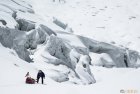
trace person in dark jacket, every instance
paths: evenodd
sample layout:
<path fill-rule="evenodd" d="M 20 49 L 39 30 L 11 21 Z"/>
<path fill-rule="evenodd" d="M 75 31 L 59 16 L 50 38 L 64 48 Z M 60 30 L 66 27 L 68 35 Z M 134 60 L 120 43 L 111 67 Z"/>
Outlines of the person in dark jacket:
<path fill-rule="evenodd" d="M 38 84 L 40 77 L 42 80 L 42 85 L 44 83 L 43 79 L 45 79 L 45 75 L 43 71 L 41 70 L 39 70 L 37 76 L 37 82 Z"/>

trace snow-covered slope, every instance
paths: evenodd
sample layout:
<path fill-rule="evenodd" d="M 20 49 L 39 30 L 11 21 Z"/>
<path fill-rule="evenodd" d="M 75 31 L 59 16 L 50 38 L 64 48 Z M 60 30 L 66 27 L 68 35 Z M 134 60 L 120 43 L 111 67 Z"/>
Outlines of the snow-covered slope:
<path fill-rule="evenodd" d="M 75 34 L 87 36 L 94 39 L 110 43 L 114 43 L 117 45 L 122 45 L 129 48 L 136 50 L 140 52 L 139 47 L 140 47 L 140 43 L 138 42 L 140 39 L 140 35 L 139 31 L 140 27 L 139 28 L 140 20 L 140 15 L 139 11 L 140 7 L 140 3 L 139 0 L 125 0 L 121 1 L 117 0 L 71 0 L 60 0 L 63 2 L 59 2 L 59 0 L 54 0 L 56 1 L 54 3 L 53 0 L 44 0 L 36 1 L 38 0 L 33 0 L 35 12 L 41 15 L 43 16 L 41 17 L 48 18 L 55 17 L 64 22 L 68 24 L 73 30 Z M 63 1 L 67 1 L 64 4 Z"/>
<path fill-rule="evenodd" d="M 59 3 L 58 1 L 54 2 L 50 0 L 39 0 L 41 1 L 33 0 L 0 0 L 0 53 L 0 74 L 2 75 L 0 81 L 0 92 L 3 94 L 10 94 L 8 93 L 19 94 L 32 93 L 37 94 L 39 93 L 44 94 L 49 93 L 54 94 L 58 93 L 63 94 L 69 94 L 74 93 L 79 94 L 92 93 L 101 94 L 105 93 L 112 94 L 118 94 L 123 88 L 126 92 L 130 89 L 135 90 L 139 93 L 139 84 L 140 75 L 139 77 L 140 56 L 136 44 L 133 48 L 130 42 L 129 45 L 123 45 L 129 49 L 126 49 L 117 45 L 129 42 L 131 41 L 133 45 L 135 43 L 128 38 L 127 40 L 118 41 L 118 39 L 122 39 L 122 34 L 126 35 L 127 37 L 130 36 L 128 32 L 127 36 L 125 31 L 121 32 L 118 30 L 123 30 L 124 27 L 129 25 L 125 23 L 129 20 L 118 19 L 122 17 L 114 15 L 113 17 L 114 11 L 119 12 L 116 10 L 109 7 L 117 6 L 117 10 L 120 7 L 119 4 L 122 4 L 122 12 L 126 9 L 124 2 L 114 1 L 104 1 L 104 3 L 100 3 L 103 1 L 89 0 L 86 1 L 82 0 L 68 1 L 64 2 L 63 0 Z M 46 77 L 44 85 L 40 84 L 32 84 L 34 85 L 25 84 L 25 74 L 29 71 L 32 78 L 36 79 L 37 72 L 41 69 L 45 73 Z M 136 34 L 138 28 L 136 25 L 129 28 L 130 32 L 132 32 L 130 29 L 135 28 L 136 32 L 132 34 L 134 34 L 133 38 L 137 41 L 136 36 L 139 34 Z M 128 19 L 132 21 L 138 18 L 137 17 L 132 16 Z M 121 24 L 119 29 L 118 28 L 114 28 L 116 24 Z M 117 67 L 136 67 L 134 68 L 115 68 Z M 114 30 L 120 33 L 118 34 L 114 34 Z M 109 19 L 113 20 L 104 20 L 110 16 Z M 92 10 L 94 15 L 90 16 Z M 130 9 L 132 4 L 129 4 Z M 122 13 L 122 16 L 126 15 Z M 114 44 L 112 46 L 110 42 Z M 125 54 L 126 58 L 123 58 Z M 103 67 L 97 67 L 99 66 L 105 66 Z M 138 11 L 133 11 L 136 13 Z M 94 31 L 91 33 L 92 29 Z M 136 0 L 134 4 L 137 2 Z M 104 36 L 108 36 L 107 38 Z"/>
<path fill-rule="evenodd" d="M 58 93 L 65 94 L 72 94 L 70 93 L 79 94 L 91 93 L 104 94 L 102 93 L 116 94 L 120 93 L 120 90 L 124 89 L 127 93 L 127 90 L 132 89 L 137 91 L 137 94 L 139 94 L 139 89 L 140 85 L 137 83 L 140 83 L 139 81 L 140 77 L 139 75 L 140 71 L 139 69 L 121 69 L 115 68 L 111 69 L 100 67 L 92 67 L 91 70 L 94 75 L 96 79 L 97 83 L 87 86 L 79 85 L 75 85 L 71 83 L 65 82 L 67 83 L 57 83 L 47 77 L 50 75 L 52 76 L 55 75 L 55 72 L 49 74 L 48 70 L 45 71 L 44 67 L 45 65 L 45 63 L 39 62 L 35 64 L 29 64 L 22 60 L 18 58 L 17 57 L 16 53 L 12 50 L 4 47 L 1 45 L 0 46 L 0 62 L 1 66 L 0 67 L 1 80 L 0 81 L 0 92 L 3 94 L 10 94 L 8 93 L 19 94 L 32 93 L 37 94 L 39 93 L 44 94 L 49 93 L 54 94 Z M 25 84 L 25 74 L 29 71 L 31 76 L 36 79 L 37 69 L 41 69 L 45 72 L 47 76 L 45 80 L 45 85 L 39 84 L 32 84 L 34 85 Z M 51 68 L 51 66 L 47 67 L 45 68 Z"/>

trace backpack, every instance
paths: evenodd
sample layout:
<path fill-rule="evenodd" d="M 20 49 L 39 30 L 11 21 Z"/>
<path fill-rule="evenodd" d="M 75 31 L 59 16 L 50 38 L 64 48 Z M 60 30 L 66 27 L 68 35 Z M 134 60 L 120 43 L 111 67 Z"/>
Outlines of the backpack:
<path fill-rule="evenodd" d="M 26 83 L 29 84 L 35 84 L 35 79 L 31 78 L 32 77 L 27 77 L 26 79 Z"/>

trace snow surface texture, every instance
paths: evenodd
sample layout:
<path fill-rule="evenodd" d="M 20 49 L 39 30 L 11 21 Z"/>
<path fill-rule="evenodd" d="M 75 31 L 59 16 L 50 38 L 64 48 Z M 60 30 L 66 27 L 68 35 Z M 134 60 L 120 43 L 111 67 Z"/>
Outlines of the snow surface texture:
<path fill-rule="evenodd" d="M 0 20 L 0 41 L 2 45 L 0 47 L 6 51 L 10 50 L 3 47 L 7 47 L 14 50 L 14 57 L 8 53 L 5 54 L 8 55 L 8 59 L 12 59 L 10 57 L 17 58 L 12 61 L 15 62 L 22 62 L 23 65 L 24 66 L 28 66 L 27 69 L 35 74 L 37 70 L 41 69 L 46 72 L 47 77 L 51 78 L 57 82 L 62 82 L 74 84 L 92 84 L 98 82 L 98 78 L 93 75 L 95 73 L 92 71 L 93 65 L 107 67 L 136 67 L 136 68 L 140 66 L 140 57 L 137 48 L 136 51 L 122 47 L 115 46 L 108 43 L 96 41 L 90 38 L 84 37 L 79 35 L 71 34 L 75 31 L 79 32 L 79 30 L 75 29 L 75 26 L 73 26 L 74 30 L 62 21 L 52 16 L 52 19 L 48 17 L 44 17 L 44 13 L 42 16 L 36 13 L 36 9 L 35 5 L 35 13 L 30 4 L 24 1 L 20 0 L 0 0 L 0 15 L 1 13 Z M 20 64 L 16 63 L 17 64 L 11 64 L 6 63 L 4 66 L 8 66 L 15 65 L 11 68 L 19 67 Z M 20 72 L 20 73 L 24 74 L 27 70 L 26 69 Z M 35 62 L 30 65 L 29 66 L 27 62 Z M 127 58 L 124 62 L 124 54 Z M 46 2 L 54 3 L 56 2 L 51 2 L 46 0 Z M 18 70 L 13 68 L 14 72 Z M 5 89 L 3 89 L 3 92 L 6 92 Z M 73 1 L 68 4 L 74 3 Z M 100 28 L 106 28 L 104 27 L 97 27 Z M 5 62 L 9 61 L 2 60 L 1 60 Z M 135 72 L 139 73 L 139 70 Z M 51 82 L 56 84 L 55 82 L 51 81 Z M 11 80 L 16 79 L 15 77 Z M 34 5 L 36 1 L 32 4 Z M 50 4 L 50 6 L 52 5 L 54 4 Z M 23 63 L 27 63 L 24 65 Z M 22 60 L 18 59 L 21 58 Z M 43 12 L 46 13 L 48 12 Z M 91 30 L 86 30 L 89 31 Z M 94 38 L 97 39 L 99 38 Z M 2 70 L 3 72 L 3 67 Z M 49 80 L 51 79 L 46 79 Z"/>
<path fill-rule="evenodd" d="M 6 48 L 1 45 L 0 46 L 0 62 L 1 66 L 0 67 L 0 74 L 4 76 L 1 77 L 0 84 L 0 92 L 3 94 L 10 94 L 8 93 L 17 94 L 23 94 L 27 93 L 40 94 L 38 93 L 44 94 L 48 93 L 49 94 L 54 94 L 58 93 L 63 94 L 72 94 L 70 93 L 79 94 L 92 93 L 100 94 L 104 94 L 102 93 L 109 94 L 120 94 L 120 90 L 124 89 L 125 91 L 128 89 L 133 89 L 137 91 L 137 94 L 139 94 L 139 90 L 140 84 L 139 86 L 140 80 L 139 81 L 140 77 L 139 75 L 140 73 L 140 69 L 126 68 L 109 68 L 93 66 L 89 66 L 91 67 L 91 72 L 93 73 L 96 80 L 96 83 L 94 84 L 85 86 L 81 85 L 75 85 L 74 83 L 70 82 L 58 83 L 48 78 L 51 77 L 52 79 L 56 79 L 56 81 L 59 81 L 61 78 L 64 79 L 67 77 L 65 73 L 69 72 L 68 71 L 68 69 L 64 66 L 58 66 L 60 67 L 50 65 L 43 62 L 31 63 L 30 64 L 24 61 L 17 57 L 17 55 L 15 51 L 11 49 Z M 46 78 L 44 80 L 45 84 L 44 85 L 40 84 L 35 84 L 29 85 L 31 84 L 25 84 L 25 75 L 29 70 L 31 77 L 36 78 L 36 77 L 38 70 L 38 69 L 42 69 L 45 73 L 46 74 Z M 59 70 L 60 71 L 55 71 L 55 70 Z M 41 59 L 40 57 L 38 60 Z M 45 68 L 43 67 L 46 66 Z M 62 71 L 63 69 L 63 73 Z"/>
<path fill-rule="evenodd" d="M 140 35 L 139 31 L 140 29 L 139 25 L 140 23 L 140 19 L 139 14 L 140 16 L 139 8 L 140 10 L 140 4 L 139 0 L 125 0 L 121 1 L 117 0 L 71 0 L 60 0 L 61 1 L 66 1 L 66 3 L 61 2 L 60 4 L 58 0 L 55 0 L 55 2 L 51 2 L 54 0 L 40 0 L 42 1 L 31 0 L 34 2 L 34 6 L 33 6 L 36 13 L 42 15 L 42 17 L 47 18 L 45 19 L 53 17 L 58 19 L 65 23 L 67 23 L 73 30 L 75 34 L 87 36 L 94 39 L 105 42 L 115 44 L 113 45 L 121 46 L 133 49 L 134 50 L 140 51 L 139 49 L 140 45 L 137 41 L 140 41 Z"/>

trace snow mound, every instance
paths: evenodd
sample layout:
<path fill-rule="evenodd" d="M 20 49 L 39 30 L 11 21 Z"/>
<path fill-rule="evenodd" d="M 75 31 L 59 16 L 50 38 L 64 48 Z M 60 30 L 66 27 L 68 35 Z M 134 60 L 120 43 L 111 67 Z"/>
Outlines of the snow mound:
<path fill-rule="evenodd" d="M 63 61 L 62 63 L 64 63 L 64 65 L 69 66 L 67 67 L 73 68 L 71 64 L 71 62 L 69 56 L 70 51 L 70 47 L 63 42 L 64 41 L 59 38 L 55 36 L 50 36 L 49 40 L 47 42 L 46 49 L 45 50 L 51 54 L 49 55 L 51 55 Z"/>
<path fill-rule="evenodd" d="M 20 31 L 15 29 L 4 28 L 0 28 L 1 30 L 0 35 L 0 39 L 1 37 L 0 41 L 5 47 L 12 48 L 17 52 L 18 56 L 24 60 L 29 61 L 30 63 L 31 60 L 29 56 L 29 52 L 27 50 L 24 46 L 24 45 L 26 42 L 26 36 L 25 32 Z"/>
<path fill-rule="evenodd" d="M 33 29 L 35 29 L 35 23 L 30 21 L 28 21 L 24 19 L 16 19 L 16 20 L 19 25 L 18 29 L 22 31 L 29 31 Z"/>
<path fill-rule="evenodd" d="M 47 76 L 51 78 L 57 82 L 64 82 L 69 80 L 68 75 L 69 74 L 66 74 L 58 70 L 47 70 Z"/>
<path fill-rule="evenodd" d="M 99 66 L 107 67 L 111 67 L 115 66 L 115 64 L 110 56 L 106 53 L 96 54 L 98 53 L 91 53 L 90 55 L 92 59 L 92 65 Z"/>
<path fill-rule="evenodd" d="M 85 55 L 81 56 L 79 61 L 77 65 L 76 63 L 76 69 L 75 70 L 81 80 L 82 80 L 83 84 L 92 84 L 96 82 L 96 81 L 92 73 L 91 72 L 89 64 L 89 62 L 91 62 L 90 58 L 88 58 L 90 57 L 86 55 L 84 56 Z"/>

